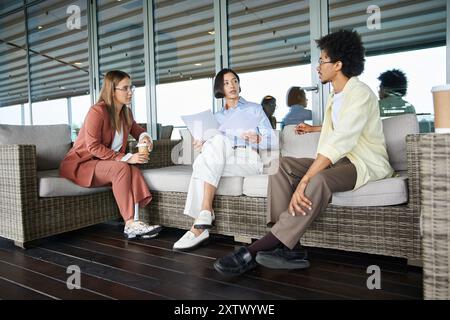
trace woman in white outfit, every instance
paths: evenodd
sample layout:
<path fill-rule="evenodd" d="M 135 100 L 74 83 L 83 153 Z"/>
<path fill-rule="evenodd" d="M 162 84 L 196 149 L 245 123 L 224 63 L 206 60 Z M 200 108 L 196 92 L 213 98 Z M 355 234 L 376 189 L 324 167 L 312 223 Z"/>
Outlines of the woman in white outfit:
<path fill-rule="evenodd" d="M 221 125 L 235 112 L 243 112 L 250 117 L 256 117 L 259 121 L 256 128 L 247 128 L 237 136 L 232 134 L 217 134 L 206 141 L 194 141 L 194 148 L 202 150 L 194 162 L 193 167 L 193 172 L 190 182 L 184 213 L 195 219 L 192 227 L 174 245 L 174 250 L 191 250 L 203 243 L 209 238 L 209 230 L 212 226 L 215 218 L 212 206 L 215 193 L 221 178 L 225 176 L 245 176 L 261 174 L 263 169 L 263 164 L 257 150 L 268 149 L 278 149 L 278 141 L 269 121 L 261 106 L 256 103 L 248 102 L 240 96 L 240 78 L 232 69 L 223 69 L 215 76 L 214 90 L 215 98 L 225 98 L 225 105 L 223 109 L 215 114 L 216 119 Z"/>

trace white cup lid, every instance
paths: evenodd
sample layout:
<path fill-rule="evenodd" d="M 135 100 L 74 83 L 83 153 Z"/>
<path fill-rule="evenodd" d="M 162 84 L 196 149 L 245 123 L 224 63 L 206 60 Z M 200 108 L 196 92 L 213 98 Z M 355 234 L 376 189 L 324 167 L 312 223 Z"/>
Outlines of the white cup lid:
<path fill-rule="evenodd" d="M 431 93 L 432 92 L 445 91 L 449 91 L 450 89 L 450 84 L 447 84 L 445 85 L 436 86 L 432 87 Z"/>
<path fill-rule="evenodd" d="M 141 144 L 137 144 L 136 147 L 141 147 L 148 146 L 148 145 L 144 143 L 139 143 Z"/>

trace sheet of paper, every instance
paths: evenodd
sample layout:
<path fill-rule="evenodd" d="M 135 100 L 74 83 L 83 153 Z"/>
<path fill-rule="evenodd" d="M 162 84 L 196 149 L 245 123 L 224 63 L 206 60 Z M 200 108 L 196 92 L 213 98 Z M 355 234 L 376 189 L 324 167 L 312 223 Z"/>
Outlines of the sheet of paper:
<path fill-rule="evenodd" d="M 182 120 L 183 120 L 194 139 L 207 141 L 206 140 L 218 133 L 219 124 L 215 118 L 211 110 L 207 110 L 196 114 L 181 116 Z"/>
<path fill-rule="evenodd" d="M 240 136 L 244 132 L 251 131 L 255 131 L 260 121 L 260 117 L 250 113 L 239 110 L 235 111 L 235 112 L 225 119 L 225 121 L 220 125 L 219 130 L 226 133 L 227 135 Z"/>

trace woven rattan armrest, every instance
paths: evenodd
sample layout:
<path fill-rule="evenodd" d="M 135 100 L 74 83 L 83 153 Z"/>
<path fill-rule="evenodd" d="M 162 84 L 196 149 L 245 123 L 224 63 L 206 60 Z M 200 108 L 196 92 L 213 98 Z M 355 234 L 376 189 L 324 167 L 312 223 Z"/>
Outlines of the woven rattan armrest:
<path fill-rule="evenodd" d="M 142 170 L 148 169 L 161 168 L 171 166 L 175 165 L 174 164 L 171 158 L 171 154 L 172 148 L 180 142 L 180 140 L 168 140 L 157 140 L 153 142 L 154 144 L 153 150 L 150 154 L 148 163 L 139 165 L 137 166 Z"/>
<path fill-rule="evenodd" d="M 414 212 L 420 212 L 421 199 L 420 198 L 420 181 L 419 158 L 421 151 L 419 146 L 420 134 L 413 134 L 411 135 L 407 135 L 406 139 L 407 155 L 407 163 L 408 185 L 409 195 L 408 206 L 413 207 Z"/>

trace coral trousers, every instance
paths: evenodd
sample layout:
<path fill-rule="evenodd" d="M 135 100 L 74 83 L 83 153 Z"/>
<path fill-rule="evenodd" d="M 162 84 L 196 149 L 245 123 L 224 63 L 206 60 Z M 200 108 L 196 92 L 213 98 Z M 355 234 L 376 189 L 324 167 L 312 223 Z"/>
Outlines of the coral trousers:
<path fill-rule="evenodd" d="M 142 207 L 146 206 L 151 200 L 152 196 L 144 179 L 140 170 L 134 166 L 124 162 L 116 161 L 101 160 L 96 165 L 92 185 L 92 187 L 97 187 L 111 185 L 113 193 L 124 221 L 133 220 L 135 204 L 138 204 Z"/>

